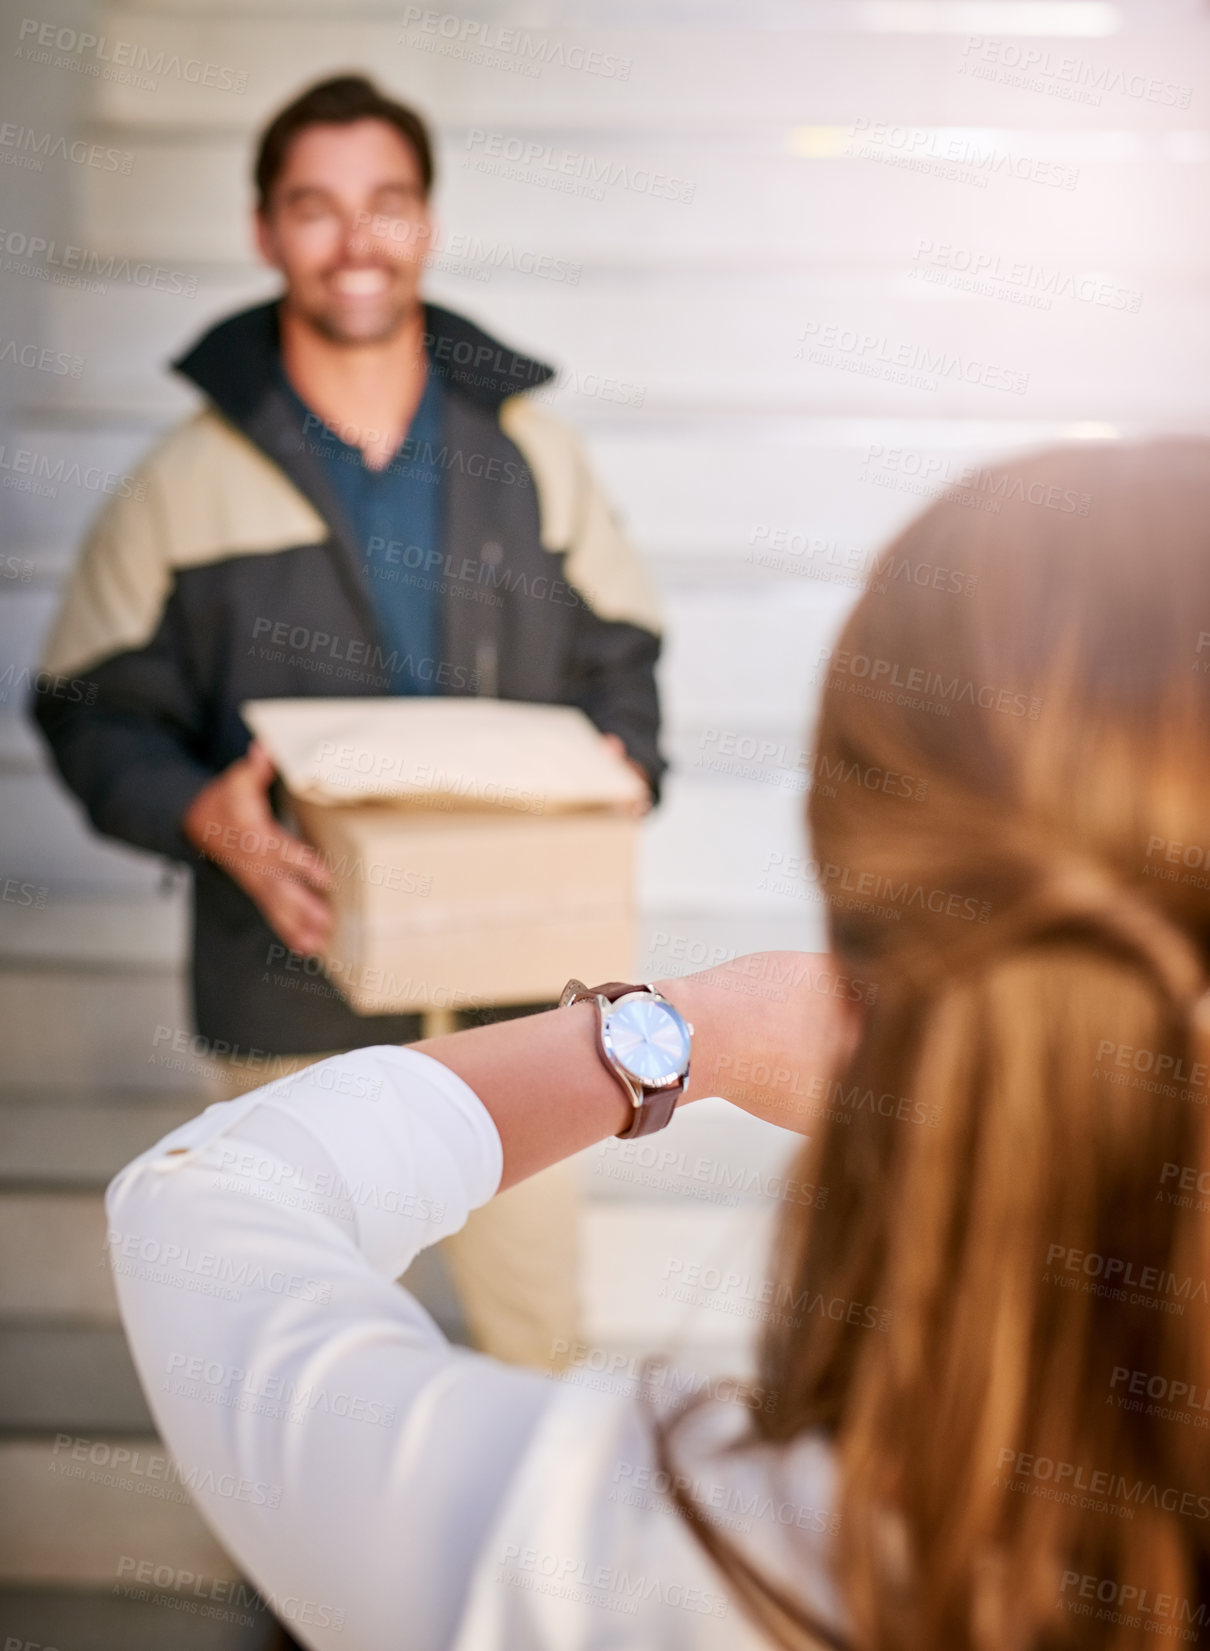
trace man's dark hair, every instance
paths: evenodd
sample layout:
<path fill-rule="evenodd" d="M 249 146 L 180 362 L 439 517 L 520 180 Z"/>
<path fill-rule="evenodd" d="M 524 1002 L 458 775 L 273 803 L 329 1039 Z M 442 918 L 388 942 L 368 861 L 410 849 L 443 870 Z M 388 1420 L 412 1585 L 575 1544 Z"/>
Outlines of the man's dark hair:
<path fill-rule="evenodd" d="M 431 137 L 423 119 L 410 108 L 384 95 L 368 78 L 358 75 L 344 75 L 321 82 L 307 89 L 273 118 L 261 137 L 254 170 L 259 210 L 266 211 L 272 188 L 284 165 L 289 145 L 300 132 L 316 124 L 349 124 L 366 118 L 381 120 L 395 128 L 416 153 L 426 197 L 435 178 Z"/>

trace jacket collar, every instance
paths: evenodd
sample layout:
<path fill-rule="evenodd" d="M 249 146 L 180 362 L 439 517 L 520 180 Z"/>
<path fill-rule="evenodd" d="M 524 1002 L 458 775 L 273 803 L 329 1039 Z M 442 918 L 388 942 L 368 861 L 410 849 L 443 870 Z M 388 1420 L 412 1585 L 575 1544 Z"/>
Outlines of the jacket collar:
<path fill-rule="evenodd" d="M 216 324 L 173 364 L 174 369 L 195 384 L 231 422 L 242 428 L 253 418 L 274 378 L 280 347 L 277 300 L 241 312 Z M 426 345 L 432 370 L 444 384 L 494 412 L 507 397 L 545 383 L 554 376 L 552 368 L 505 345 L 462 316 L 426 302 L 424 308 Z"/>

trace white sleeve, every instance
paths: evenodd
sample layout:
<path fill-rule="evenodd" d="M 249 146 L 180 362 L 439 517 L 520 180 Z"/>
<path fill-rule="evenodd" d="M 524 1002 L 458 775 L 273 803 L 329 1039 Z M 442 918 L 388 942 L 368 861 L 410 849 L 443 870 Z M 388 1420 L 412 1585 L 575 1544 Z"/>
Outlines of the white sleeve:
<path fill-rule="evenodd" d="M 232 1102 L 212 1106 L 124 1168 L 107 1191 L 108 1239 L 123 1322 L 152 1412 L 181 1478 L 214 1531 L 299 1639 L 322 1651 L 378 1651 L 386 1644 L 435 1651 L 451 1639 L 480 1547 L 537 1424 L 557 1391 L 542 1378 L 449 1346 L 420 1304 L 393 1282 L 421 1249 L 457 1229 L 498 1187 L 503 1155 L 493 1120 L 470 1088 L 441 1064 L 415 1051 L 382 1046 L 335 1057 Z"/>

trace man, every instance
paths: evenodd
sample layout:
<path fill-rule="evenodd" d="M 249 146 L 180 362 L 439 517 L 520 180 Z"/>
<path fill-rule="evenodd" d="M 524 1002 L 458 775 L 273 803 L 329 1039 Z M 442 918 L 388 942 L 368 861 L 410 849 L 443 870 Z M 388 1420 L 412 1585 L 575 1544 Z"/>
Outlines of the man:
<path fill-rule="evenodd" d="M 420 297 L 434 164 L 423 121 L 358 76 L 317 84 L 279 114 L 264 132 L 256 165 L 258 246 L 285 283 L 281 299 L 220 322 L 176 366 L 207 400 L 149 456 L 130 497 L 114 499 L 87 543 L 48 646 L 36 714 L 61 772 L 99 831 L 191 865 L 194 879 L 193 1003 L 199 1033 L 239 1057 L 224 1086 L 230 1095 L 332 1051 L 419 1036 L 417 1016 L 356 1016 L 332 986 L 302 994 L 299 965 L 320 951 L 331 925 L 326 867 L 274 814 L 274 769 L 238 715 L 245 700 L 297 696 L 448 693 L 580 706 L 658 795 L 657 612 L 648 584 L 589 473 L 578 441 L 527 397 L 552 371 Z M 474 1338 L 486 1352 L 543 1367 L 576 1339 L 575 1200 L 563 1175 L 529 1182 L 477 1214 L 446 1250 Z M 79 699 L 52 691 L 64 677 L 90 683 Z"/>

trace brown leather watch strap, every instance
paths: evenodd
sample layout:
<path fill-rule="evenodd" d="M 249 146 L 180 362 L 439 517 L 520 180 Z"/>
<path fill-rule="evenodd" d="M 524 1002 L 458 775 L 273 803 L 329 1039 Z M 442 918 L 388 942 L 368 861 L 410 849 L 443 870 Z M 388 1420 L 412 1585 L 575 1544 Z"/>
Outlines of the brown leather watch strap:
<path fill-rule="evenodd" d="M 670 1122 L 684 1088 L 682 1084 L 666 1090 L 650 1092 L 642 1104 L 635 1108 L 633 1121 L 626 1130 L 618 1132 L 615 1138 L 626 1140 L 653 1133 L 666 1127 Z"/>
<path fill-rule="evenodd" d="M 584 990 L 576 998 L 591 997 L 606 997 L 611 1003 L 630 992 L 654 990 L 650 985 L 618 982 L 607 982 Z"/>
<path fill-rule="evenodd" d="M 636 1105 L 634 1092 L 608 1055 L 603 1038 L 604 1014 L 598 1013 L 596 1035 L 598 1050 L 603 1062 L 624 1090 L 634 1109 L 633 1119 L 627 1128 L 615 1134 L 618 1139 L 631 1139 L 656 1132 L 669 1124 L 685 1085 L 685 1080 L 663 1089 L 649 1089 L 642 1085 L 637 1086 L 643 1093 L 643 1100 Z M 630 993 L 655 991 L 650 985 L 613 981 L 590 987 L 580 986 L 573 992 L 565 988 L 564 1005 L 586 1000 L 597 1002 L 603 998 L 611 1003 Z"/>

